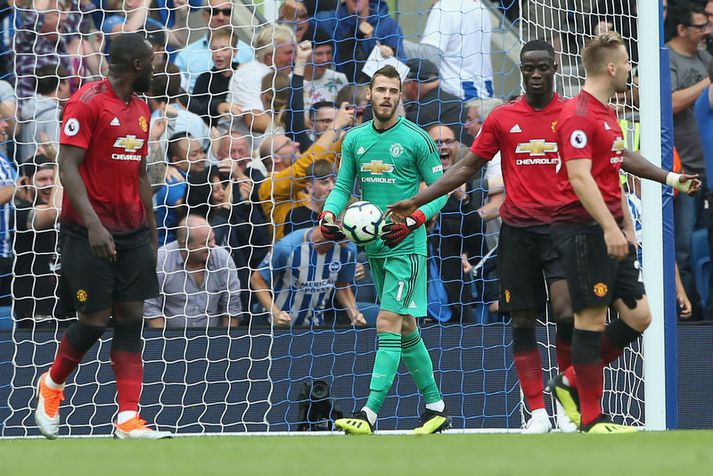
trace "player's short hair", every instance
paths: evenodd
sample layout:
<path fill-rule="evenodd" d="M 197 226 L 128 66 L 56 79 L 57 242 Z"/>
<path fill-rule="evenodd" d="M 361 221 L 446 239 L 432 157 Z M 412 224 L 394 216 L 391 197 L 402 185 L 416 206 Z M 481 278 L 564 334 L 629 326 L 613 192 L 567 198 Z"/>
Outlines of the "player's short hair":
<path fill-rule="evenodd" d="M 306 178 L 312 181 L 321 179 L 326 178 L 330 176 L 334 176 L 335 172 L 333 162 L 325 159 L 319 159 L 312 163 L 306 172 Z"/>
<path fill-rule="evenodd" d="M 181 94 L 181 73 L 177 66 L 173 64 L 163 63 L 156 67 L 157 73 L 154 73 L 150 89 L 150 96 L 158 102 L 170 102 Z"/>
<path fill-rule="evenodd" d="M 399 80 L 399 84 L 401 87 L 401 77 L 398 71 L 394 66 L 390 65 L 386 65 L 375 72 L 370 81 L 369 85 L 369 89 L 372 89 L 376 78 L 379 76 L 388 77 L 386 78 L 394 79 L 395 78 Z"/>
<path fill-rule="evenodd" d="M 119 67 L 128 66 L 132 64 L 134 60 L 146 55 L 152 54 L 152 50 L 148 45 L 144 35 L 139 33 L 124 33 L 112 38 L 111 44 L 109 50 L 109 64 Z"/>
<path fill-rule="evenodd" d="M 620 34 L 614 31 L 608 31 L 590 39 L 581 51 L 582 60 L 587 74 L 595 74 L 601 71 L 610 61 L 610 54 L 621 46 L 625 46 L 624 42 Z"/>
<path fill-rule="evenodd" d="M 668 41 L 678 36 L 678 26 L 681 25 L 687 26 L 691 24 L 692 16 L 695 14 L 699 14 L 706 15 L 704 7 L 698 3 L 688 2 L 676 3 L 670 2 L 667 9 L 666 18 L 664 24 L 664 33 L 666 41 Z"/>
<path fill-rule="evenodd" d="M 263 64 L 267 55 L 274 52 L 274 47 L 282 43 L 295 43 L 296 39 L 293 31 L 289 28 L 283 25 L 267 25 L 258 31 L 253 38 L 252 44 L 255 52 L 255 58 Z"/>
<path fill-rule="evenodd" d="M 37 94 L 46 95 L 56 92 L 61 82 L 69 80 L 69 75 L 65 67 L 61 63 L 51 64 L 38 67 L 35 71 L 35 84 Z"/>
<path fill-rule="evenodd" d="M 526 53 L 533 51 L 542 51 L 547 52 L 549 57 L 554 61 L 555 59 L 555 51 L 553 47 L 550 43 L 540 39 L 536 39 L 528 42 L 523 46 L 520 52 L 520 61 Z"/>
<path fill-rule="evenodd" d="M 238 40 L 238 36 L 234 29 L 232 25 L 226 25 L 211 31 L 210 36 L 210 40 L 211 44 L 214 40 L 221 39 L 228 39 L 229 43 L 233 48 L 237 47 Z"/>

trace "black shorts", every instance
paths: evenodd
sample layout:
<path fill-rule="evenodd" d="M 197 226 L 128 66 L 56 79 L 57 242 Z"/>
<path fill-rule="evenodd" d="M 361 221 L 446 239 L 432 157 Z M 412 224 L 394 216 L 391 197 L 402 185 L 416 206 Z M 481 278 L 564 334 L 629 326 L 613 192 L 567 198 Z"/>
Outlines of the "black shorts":
<path fill-rule="evenodd" d="M 158 282 L 152 248 L 148 241 L 144 241 L 135 247 L 117 250 L 116 260 L 112 262 L 106 259 L 100 259 L 92 254 L 87 238 L 76 234 L 61 234 L 60 247 L 62 291 L 71 301 L 75 310 L 84 313 L 96 312 L 112 308 L 113 302 L 124 302 L 143 301 L 158 295 Z"/>
<path fill-rule="evenodd" d="M 515 227 L 503 223 L 499 235 L 497 258 L 497 265 L 499 281 L 499 303 L 501 311 L 533 310 L 544 310 L 547 299 L 546 283 L 565 278 L 564 270 L 561 262 L 553 247 L 549 226 Z"/>
<path fill-rule="evenodd" d="M 645 290 L 640 265 L 637 258 L 636 247 L 631 243 L 625 260 L 619 261 L 609 257 L 603 233 L 600 225 L 580 225 L 576 229 L 568 228 L 557 229 L 553 225 L 553 235 L 556 247 L 562 258 L 574 313 L 587 308 L 609 306 L 617 299 L 639 299 L 645 294 Z"/>

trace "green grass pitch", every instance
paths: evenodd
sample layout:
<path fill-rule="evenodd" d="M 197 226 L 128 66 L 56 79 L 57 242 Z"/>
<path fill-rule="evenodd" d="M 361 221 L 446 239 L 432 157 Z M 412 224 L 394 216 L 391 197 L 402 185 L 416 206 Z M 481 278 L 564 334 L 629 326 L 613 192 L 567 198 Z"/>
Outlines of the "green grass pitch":
<path fill-rule="evenodd" d="M 7 476 L 35 475 L 58 476 L 221 475 L 289 475 L 312 476 L 333 475 L 388 476 L 515 475 L 582 476 L 589 475 L 658 476 L 713 475 L 713 431 L 677 431 L 623 435 L 591 435 L 569 434 L 531 435 L 503 434 L 449 434 L 426 437 L 379 435 L 368 437 L 327 436 L 323 437 L 286 436 L 282 437 L 222 437 L 180 438 L 158 441 L 120 441 L 108 439 L 18 440 L 0 440 L 0 474 Z"/>

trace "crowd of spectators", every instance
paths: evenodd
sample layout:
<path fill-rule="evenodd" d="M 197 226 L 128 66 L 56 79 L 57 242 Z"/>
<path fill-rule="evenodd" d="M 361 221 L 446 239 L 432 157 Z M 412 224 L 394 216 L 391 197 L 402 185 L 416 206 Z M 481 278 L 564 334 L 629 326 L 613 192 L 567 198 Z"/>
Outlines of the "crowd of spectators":
<path fill-rule="evenodd" d="M 152 111 L 148 162 L 161 245 L 157 266 L 162 296 L 145 304 L 147 326 L 177 329 L 266 324 L 293 326 L 373 323 L 376 296 L 363 252 L 352 244 L 326 242 L 315 225 L 324 201 L 333 187 L 344 132 L 372 117 L 365 90 L 369 79 L 364 67 L 373 50 L 406 63 L 401 114 L 422 127 L 436 142 L 445 171 L 463 156 L 490 111 L 504 101 L 495 97 L 490 49 L 492 26 L 488 0 L 439 0 L 431 7 L 420 42 L 408 41 L 385 0 L 285 0 L 279 8 L 277 21 L 256 27 L 239 24 L 238 4 L 225 0 L 0 0 L 0 258 L 4 306 L 14 297 L 14 316 L 23 327 L 69 317 L 62 308 L 61 265 L 56 252 L 62 191 L 56 161 L 63 104 L 81 84 L 100 78 L 106 71 L 106 52 L 114 34 L 142 31 L 154 49 L 154 77 L 146 99 Z M 429 223 L 429 315 L 422 317 L 451 324 L 498 319 L 493 250 L 497 247 L 498 209 L 505 195 L 497 157 L 463 188 L 452 192 L 442 212 Z M 705 174 L 706 167 L 693 109 L 700 95 L 710 95 L 710 55 L 697 49 L 713 32 L 713 1 L 699 7 L 692 4 L 668 5 L 667 31 L 672 58 L 676 144 L 685 171 Z M 703 206 L 679 195 L 677 206 L 677 254 L 685 296 L 696 296 L 685 247 Z M 609 28 L 629 28 L 603 0 L 592 17 L 591 34 Z M 631 39 L 632 57 L 636 58 L 635 33 L 622 32 Z M 635 1 L 616 7 L 635 14 Z"/>

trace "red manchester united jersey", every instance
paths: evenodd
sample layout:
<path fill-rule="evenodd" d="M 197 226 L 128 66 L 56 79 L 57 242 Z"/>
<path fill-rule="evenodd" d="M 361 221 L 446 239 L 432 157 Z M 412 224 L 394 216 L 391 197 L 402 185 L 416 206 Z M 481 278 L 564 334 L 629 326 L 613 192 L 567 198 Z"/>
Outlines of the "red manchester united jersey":
<path fill-rule="evenodd" d="M 588 159 L 592 160 L 591 173 L 613 217 L 620 222 L 623 218 L 619 172 L 623 161 L 624 139 L 613 108 L 603 104 L 585 90 L 567 102 L 562 110 L 557 126 L 557 140 L 563 161 L 578 159 Z M 579 222 L 588 222 L 593 220 L 592 216 L 587 212 L 575 193 L 568 178 L 565 166 L 558 174 L 558 186 L 561 202 L 554 217 L 554 221 Z"/>
<path fill-rule="evenodd" d="M 65 108 L 60 140 L 61 144 L 79 147 L 85 150 L 85 157 L 79 171 L 86 188 L 89 200 L 104 227 L 111 233 L 124 234 L 138 229 L 146 223 L 145 211 L 139 195 L 139 172 L 142 158 L 147 155 L 150 112 L 146 103 L 134 95 L 127 104 L 115 94 L 108 80 L 103 80 L 85 85 L 71 97 Z M 62 221 L 84 225 L 65 193 L 61 217 Z"/>
<path fill-rule="evenodd" d="M 565 102 L 557 94 L 543 110 L 536 110 L 522 97 L 493 110 L 486 120 L 479 134 L 471 147 L 471 151 L 485 159 L 489 160 L 500 150 L 503 177 L 506 191 L 506 198 L 500 209 L 502 220 L 512 226 L 535 226 L 551 223 L 554 209 L 560 204 L 556 188 L 556 174 L 561 166 L 555 134 L 556 121 Z"/>

